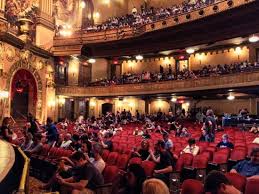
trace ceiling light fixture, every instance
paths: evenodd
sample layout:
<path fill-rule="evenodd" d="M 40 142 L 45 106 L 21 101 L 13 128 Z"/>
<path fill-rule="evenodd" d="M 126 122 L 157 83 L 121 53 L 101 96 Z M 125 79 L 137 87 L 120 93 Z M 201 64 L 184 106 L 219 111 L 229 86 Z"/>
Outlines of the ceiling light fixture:
<path fill-rule="evenodd" d="M 254 43 L 258 41 L 259 41 L 259 37 L 254 35 L 253 35 L 249 37 L 249 42 Z"/>
<path fill-rule="evenodd" d="M 188 48 L 187 50 L 186 48 L 186 52 L 189 54 L 193 54 L 195 51 L 196 50 L 192 48 Z"/>
<path fill-rule="evenodd" d="M 176 97 L 172 97 L 171 101 L 174 102 L 178 101 L 177 100 L 177 98 Z"/>
<path fill-rule="evenodd" d="M 137 55 L 135 58 L 138 60 L 143 60 L 143 56 L 141 55 Z"/>
<path fill-rule="evenodd" d="M 80 4 L 80 6 L 83 10 L 86 6 L 86 3 L 82 0 Z"/>
<path fill-rule="evenodd" d="M 235 96 L 231 94 L 226 98 L 229 100 L 234 100 L 235 98 Z"/>
<path fill-rule="evenodd" d="M 96 60 L 92 58 L 91 57 L 88 61 L 88 62 L 93 64 L 94 62 L 95 64 Z"/>

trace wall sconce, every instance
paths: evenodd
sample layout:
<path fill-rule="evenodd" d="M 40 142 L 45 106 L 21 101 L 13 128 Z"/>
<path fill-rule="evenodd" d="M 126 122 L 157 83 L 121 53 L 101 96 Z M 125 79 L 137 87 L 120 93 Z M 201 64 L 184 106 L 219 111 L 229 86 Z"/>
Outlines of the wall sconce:
<path fill-rule="evenodd" d="M 55 100 L 50 100 L 48 103 L 48 107 L 52 110 L 55 106 L 56 102 L 55 104 Z"/>
<path fill-rule="evenodd" d="M 238 56 L 238 61 L 240 58 L 240 54 L 242 53 L 242 49 L 240 47 L 236 47 L 235 52 Z"/>
<path fill-rule="evenodd" d="M 9 97 L 9 93 L 10 92 L 6 91 L 2 90 L 4 91 L 0 91 L 0 99 L 5 99 Z"/>
<path fill-rule="evenodd" d="M 91 107 L 95 107 L 96 106 L 96 102 L 94 101 L 90 101 L 90 105 Z"/>
<path fill-rule="evenodd" d="M 59 97 L 58 101 L 60 106 L 63 106 L 65 103 L 65 98 L 63 97 Z"/>
<path fill-rule="evenodd" d="M 202 60 L 203 58 L 202 54 L 198 54 L 197 57 L 200 63 L 200 66 L 202 64 Z"/>

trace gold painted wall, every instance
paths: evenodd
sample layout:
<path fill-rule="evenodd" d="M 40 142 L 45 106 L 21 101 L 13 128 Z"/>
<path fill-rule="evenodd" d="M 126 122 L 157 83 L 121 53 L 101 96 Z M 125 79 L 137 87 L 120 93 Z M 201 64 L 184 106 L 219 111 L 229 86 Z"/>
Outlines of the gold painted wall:
<path fill-rule="evenodd" d="M 131 72 L 138 73 L 138 74 L 143 72 L 144 71 L 155 72 L 159 72 L 160 65 L 162 65 L 164 67 L 164 71 L 168 71 L 168 65 L 171 64 L 173 72 L 175 71 L 175 61 L 173 57 L 166 57 L 162 58 L 156 58 L 144 59 L 143 61 L 139 61 L 133 60 L 123 61 L 122 66 L 122 73 L 126 73 Z"/>
<path fill-rule="evenodd" d="M 219 64 L 231 64 L 237 62 L 249 61 L 249 50 L 247 46 L 243 46 L 245 47 L 238 47 L 240 48 L 239 50 L 237 46 L 236 48 L 225 49 L 225 50 L 214 51 L 211 53 L 196 53 L 195 55 L 191 55 L 189 59 L 189 65 L 191 70 L 201 69 L 204 65 L 208 65 L 215 66 Z"/>
<path fill-rule="evenodd" d="M 105 59 L 96 59 L 96 61 L 93 65 L 92 63 L 92 82 L 94 82 L 98 80 L 107 78 L 109 76 L 107 75 L 108 69 L 108 61 Z"/>
<path fill-rule="evenodd" d="M 155 100 L 150 103 L 150 107 L 149 109 L 151 114 L 156 113 L 160 110 L 165 113 L 167 114 L 169 111 L 170 107 L 170 103 L 164 100 L 160 99 L 156 100 Z"/>
<path fill-rule="evenodd" d="M 255 98 L 252 98 L 248 99 L 236 99 L 232 101 L 226 99 L 224 100 L 203 100 L 197 103 L 196 106 L 197 107 L 209 107 L 209 106 L 214 110 L 215 114 L 222 115 L 220 114 L 227 113 L 238 114 L 239 110 L 243 108 L 247 108 L 247 109 L 250 113 L 251 114 L 256 114 L 256 100 Z"/>

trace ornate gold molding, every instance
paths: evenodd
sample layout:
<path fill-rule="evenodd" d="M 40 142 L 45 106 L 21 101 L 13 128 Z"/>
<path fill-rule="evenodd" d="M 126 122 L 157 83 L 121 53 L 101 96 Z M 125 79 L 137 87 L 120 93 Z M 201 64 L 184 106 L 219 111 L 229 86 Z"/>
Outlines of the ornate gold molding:
<path fill-rule="evenodd" d="M 57 87 L 56 91 L 57 95 L 71 96 L 82 97 L 88 97 L 111 96 L 116 96 L 137 95 L 167 93 L 172 93 L 194 91 L 214 89 L 233 88 L 237 87 L 254 86 L 259 85 L 259 72 L 250 72 L 248 73 L 243 73 L 232 75 L 217 76 L 211 77 L 201 78 L 193 80 L 183 80 L 171 81 L 147 83 L 133 84 L 121 85 L 117 85 L 106 87 L 77 87 L 73 86 L 63 87 Z"/>

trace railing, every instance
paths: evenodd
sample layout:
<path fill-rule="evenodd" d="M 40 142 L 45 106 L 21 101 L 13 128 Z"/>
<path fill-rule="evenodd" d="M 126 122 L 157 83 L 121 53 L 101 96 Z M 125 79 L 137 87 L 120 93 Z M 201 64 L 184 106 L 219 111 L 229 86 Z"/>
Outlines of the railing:
<path fill-rule="evenodd" d="M 172 93 L 193 91 L 213 89 L 230 88 L 240 87 L 255 86 L 259 85 L 259 71 L 253 72 L 248 72 L 233 74 L 217 76 L 205 77 L 196 79 L 184 80 L 163 81 L 159 82 L 142 83 L 119 85 L 105 86 L 83 87 L 70 86 L 64 87 L 57 87 L 56 91 L 57 95 L 71 96 L 86 97 L 101 97 L 116 96 L 139 95 L 155 94 L 168 93 Z"/>
<path fill-rule="evenodd" d="M 19 152 L 20 152 L 24 159 L 24 165 L 21 178 L 18 191 L 16 194 L 25 194 L 29 193 L 28 188 L 28 184 L 29 172 L 29 168 L 30 160 L 19 147 L 17 148 Z"/>
<path fill-rule="evenodd" d="M 142 35 L 149 32 L 179 25 L 185 23 L 200 19 L 201 18 L 217 14 L 221 12 L 241 6 L 256 1 L 254 0 L 224 0 L 214 4 L 208 5 L 208 6 L 196 9 L 187 13 L 183 13 L 176 16 L 172 16 L 152 23 L 139 26 L 115 29 L 106 30 L 104 31 L 90 32 L 86 30 L 81 30 L 77 31 L 70 37 L 66 37 L 56 36 L 54 39 L 54 52 L 62 54 L 68 50 L 72 53 L 78 54 L 83 44 L 92 43 L 104 42 L 130 38 Z"/>

